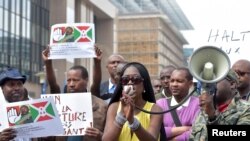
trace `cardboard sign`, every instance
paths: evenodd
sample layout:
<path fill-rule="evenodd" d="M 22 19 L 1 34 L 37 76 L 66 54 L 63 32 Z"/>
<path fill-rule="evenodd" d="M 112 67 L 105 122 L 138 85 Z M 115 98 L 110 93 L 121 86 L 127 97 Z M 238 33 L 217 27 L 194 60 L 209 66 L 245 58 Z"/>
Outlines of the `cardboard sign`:
<path fill-rule="evenodd" d="M 50 48 L 51 46 L 49 59 L 57 59 L 76 58 L 87 58 L 96 57 L 94 49 L 95 39 L 95 33 L 94 24 L 90 23 L 75 23 L 73 24 L 57 24 L 52 26 L 51 31 L 50 46 Z"/>
<path fill-rule="evenodd" d="M 40 137 L 53 136 L 58 135 L 63 133 L 63 129 L 62 124 L 56 109 L 54 102 L 52 98 L 48 98 L 44 99 L 39 99 L 19 102 L 9 103 L 4 103 L 0 105 L 1 106 L 0 111 L 1 111 L 0 124 L 1 122 L 0 131 L 1 131 L 6 128 L 12 127 L 13 129 L 14 127 L 17 132 L 17 137 L 15 138 L 29 138 Z"/>
<path fill-rule="evenodd" d="M 63 125 L 64 131 L 64 136 L 68 136 L 85 135 L 85 131 L 87 127 L 92 127 L 93 125 L 93 119 L 92 102 L 91 93 L 68 93 L 66 94 L 52 94 L 40 95 L 44 98 L 49 97 L 53 97 L 56 106 Z"/>
<path fill-rule="evenodd" d="M 197 32 L 196 36 L 200 38 L 198 38 L 192 42 L 190 42 L 190 46 L 195 48 L 196 50 L 200 47 L 209 45 L 217 47 L 221 49 L 228 55 L 230 59 L 231 65 L 235 62 L 240 59 L 245 59 L 249 60 L 248 49 L 249 51 L 250 43 L 250 30 L 245 28 L 235 28 L 231 27 L 226 28 L 212 27 L 213 28 L 208 28 L 204 30 L 201 32 Z"/>

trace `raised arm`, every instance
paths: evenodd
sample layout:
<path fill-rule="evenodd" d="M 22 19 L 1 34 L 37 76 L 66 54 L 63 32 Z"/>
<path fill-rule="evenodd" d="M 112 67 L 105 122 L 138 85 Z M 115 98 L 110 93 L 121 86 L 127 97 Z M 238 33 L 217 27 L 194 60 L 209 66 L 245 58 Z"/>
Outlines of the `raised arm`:
<path fill-rule="evenodd" d="M 93 74 L 93 83 L 92 83 L 90 91 L 91 91 L 92 95 L 94 95 L 98 97 L 100 97 L 100 86 L 102 75 L 101 68 L 101 64 L 102 52 L 99 47 L 95 45 L 95 52 L 97 57 L 94 58 Z"/>
<path fill-rule="evenodd" d="M 49 55 L 49 46 L 42 52 L 42 56 L 45 66 L 46 76 L 48 83 L 50 87 L 50 90 L 52 94 L 55 93 L 59 93 L 61 92 L 60 89 L 59 85 L 57 84 L 55 74 L 53 68 L 52 60 L 48 59 Z"/>

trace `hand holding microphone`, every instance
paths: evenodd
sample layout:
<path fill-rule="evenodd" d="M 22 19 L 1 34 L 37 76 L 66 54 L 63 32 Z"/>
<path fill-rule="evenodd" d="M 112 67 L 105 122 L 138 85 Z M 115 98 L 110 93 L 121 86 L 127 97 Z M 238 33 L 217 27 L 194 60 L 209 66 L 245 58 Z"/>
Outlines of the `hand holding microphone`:
<path fill-rule="evenodd" d="M 124 85 L 123 88 L 122 96 L 121 101 L 125 104 L 129 104 L 133 102 L 133 98 L 135 97 L 133 85 Z"/>
<path fill-rule="evenodd" d="M 133 95 L 133 91 L 134 91 L 133 85 L 126 85 L 122 87 L 124 88 L 123 89 L 125 93 L 126 94 L 132 96 Z"/>
<path fill-rule="evenodd" d="M 133 85 L 124 85 L 123 87 L 122 98 L 120 99 L 121 101 L 121 111 L 124 115 L 125 117 L 128 121 L 132 121 L 134 116 L 133 108 L 134 104 L 134 97 L 136 96 L 134 92 L 136 91 L 134 90 Z"/>

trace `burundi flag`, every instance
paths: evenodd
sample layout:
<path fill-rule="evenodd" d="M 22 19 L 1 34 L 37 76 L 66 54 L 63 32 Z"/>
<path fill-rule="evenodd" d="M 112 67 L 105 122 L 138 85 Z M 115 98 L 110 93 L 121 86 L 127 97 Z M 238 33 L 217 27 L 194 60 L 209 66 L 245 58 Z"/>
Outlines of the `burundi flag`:
<path fill-rule="evenodd" d="M 55 112 L 53 108 L 51 103 L 47 101 L 44 102 L 41 102 L 32 104 L 30 105 L 30 109 L 32 117 L 32 120 L 33 118 L 34 122 L 37 122 L 44 121 L 52 119 L 56 117 Z"/>
<path fill-rule="evenodd" d="M 74 32 L 76 39 L 77 42 L 91 42 L 93 39 L 93 31 L 91 26 L 76 26 L 75 30 L 74 31 Z"/>

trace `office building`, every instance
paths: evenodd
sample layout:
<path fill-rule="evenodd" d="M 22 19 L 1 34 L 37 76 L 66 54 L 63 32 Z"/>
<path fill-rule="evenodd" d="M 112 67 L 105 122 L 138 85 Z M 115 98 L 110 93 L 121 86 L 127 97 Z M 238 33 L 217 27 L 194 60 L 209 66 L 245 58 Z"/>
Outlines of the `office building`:
<path fill-rule="evenodd" d="M 117 52 L 125 57 L 129 61 L 137 61 L 143 63 L 147 68 L 152 78 L 158 77 L 160 71 L 163 67 L 167 65 L 182 66 L 184 58 L 183 53 L 183 45 L 188 43 L 184 37 L 179 30 L 187 30 L 193 28 L 179 7 L 175 0 L 110 0 L 119 10 L 117 24 L 117 28 L 116 32 L 117 36 Z"/>
<path fill-rule="evenodd" d="M 27 83 L 25 84 L 29 91 L 31 95 L 35 97 L 40 93 L 39 78 L 35 74 L 43 69 L 43 63 L 41 60 L 41 52 L 45 47 L 48 43 L 49 39 L 49 0 L 0 0 L 0 63 L 0 69 L 3 69 L 7 66 L 17 67 L 21 72 L 27 76 Z"/>

